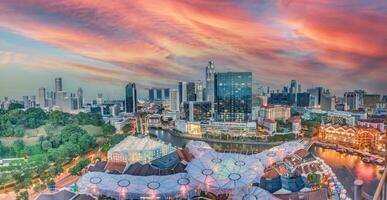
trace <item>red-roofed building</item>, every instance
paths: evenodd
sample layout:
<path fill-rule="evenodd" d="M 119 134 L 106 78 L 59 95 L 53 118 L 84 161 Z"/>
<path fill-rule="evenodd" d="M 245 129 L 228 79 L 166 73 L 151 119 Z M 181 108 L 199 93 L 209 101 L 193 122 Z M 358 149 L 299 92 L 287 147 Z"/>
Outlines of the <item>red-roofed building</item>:
<path fill-rule="evenodd" d="M 265 119 L 263 122 L 263 127 L 265 128 L 265 132 L 266 132 L 270 135 L 274 133 L 276 130 L 277 125 L 276 121 L 269 119 Z"/>
<path fill-rule="evenodd" d="M 124 171 L 126 167 L 126 163 L 124 162 L 108 162 L 106 165 L 105 170 L 106 168 L 106 172 L 111 173 L 118 173 L 122 174 Z"/>

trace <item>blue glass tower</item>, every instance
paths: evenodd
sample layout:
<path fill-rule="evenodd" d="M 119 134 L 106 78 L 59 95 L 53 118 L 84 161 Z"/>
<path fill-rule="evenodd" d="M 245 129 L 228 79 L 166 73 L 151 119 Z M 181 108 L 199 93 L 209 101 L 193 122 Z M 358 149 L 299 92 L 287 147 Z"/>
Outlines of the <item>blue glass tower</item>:
<path fill-rule="evenodd" d="M 215 73 L 215 108 L 216 118 L 218 121 L 235 122 L 243 122 L 247 121 L 251 118 L 252 106 L 252 72 L 227 72 L 225 73 Z"/>
<path fill-rule="evenodd" d="M 137 111 L 137 95 L 136 84 L 134 83 L 130 83 L 126 85 L 125 92 L 125 108 L 127 113 L 136 113 Z"/>

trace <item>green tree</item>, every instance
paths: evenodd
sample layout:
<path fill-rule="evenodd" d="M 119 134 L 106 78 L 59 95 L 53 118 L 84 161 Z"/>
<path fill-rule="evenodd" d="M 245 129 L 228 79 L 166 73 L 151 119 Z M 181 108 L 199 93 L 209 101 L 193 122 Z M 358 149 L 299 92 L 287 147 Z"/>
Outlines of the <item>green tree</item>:
<path fill-rule="evenodd" d="M 81 159 L 74 167 L 73 167 L 69 169 L 69 173 L 75 176 L 79 176 L 81 171 L 91 163 L 90 159 L 86 158 Z"/>
<path fill-rule="evenodd" d="M 69 142 L 69 141 L 76 144 L 78 143 L 81 136 L 88 133 L 86 131 L 80 127 L 76 125 L 70 124 L 72 125 L 66 125 L 61 131 L 60 135 L 61 141 L 62 143 Z"/>
<path fill-rule="evenodd" d="M 102 127 L 102 131 L 105 136 L 112 134 L 116 131 L 116 128 L 110 124 L 103 124 Z"/>
<path fill-rule="evenodd" d="M 52 148 L 52 144 L 51 141 L 47 140 L 44 140 L 41 144 L 42 149 L 45 151 L 46 151 L 51 148 Z"/>
<path fill-rule="evenodd" d="M 5 144 L 4 146 L 0 140 L 0 157 L 2 157 L 2 158 L 6 156 L 7 155 L 9 151 L 8 147 L 5 146 Z"/>
<path fill-rule="evenodd" d="M 19 137 L 23 137 L 25 133 L 25 132 L 24 128 L 20 126 L 16 126 L 14 129 L 14 136 Z"/>
<path fill-rule="evenodd" d="M 25 107 L 21 104 L 19 103 L 18 103 L 11 103 L 8 108 L 8 112 L 10 110 L 20 109 Z"/>
<path fill-rule="evenodd" d="M 16 200 L 29 200 L 29 195 L 27 191 L 22 191 L 24 192 L 20 192 L 16 198 Z"/>
<path fill-rule="evenodd" d="M 25 152 L 24 150 L 25 146 L 24 141 L 19 139 L 20 140 L 16 140 L 13 144 L 13 148 L 12 146 L 14 152 L 17 157 L 21 157 L 23 156 Z"/>
<path fill-rule="evenodd" d="M 63 126 L 69 123 L 70 121 L 70 114 L 61 112 L 62 111 L 54 111 L 50 113 L 48 118 L 50 123 L 55 127 L 58 126 Z"/>

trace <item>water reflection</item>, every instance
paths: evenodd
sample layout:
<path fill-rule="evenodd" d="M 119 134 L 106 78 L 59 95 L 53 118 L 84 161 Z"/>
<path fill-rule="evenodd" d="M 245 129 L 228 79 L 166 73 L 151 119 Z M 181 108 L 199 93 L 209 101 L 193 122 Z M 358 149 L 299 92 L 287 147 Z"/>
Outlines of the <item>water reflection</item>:
<path fill-rule="evenodd" d="M 325 149 L 321 147 L 313 147 L 312 153 L 321 158 L 331 167 L 347 190 L 349 195 L 353 198 L 353 184 L 354 180 L 359 179 L 364 180 L 364 191 L 373 196 L 378 184 L 381 177 L 380 171 L 382 167 L 370 164 L 364 163 L 359 156 L 344 153 L 340 153 L 334 150 L 330 149 Z"/>
<path fill-rule="evenodd" d="M 236 144 L 212 143 L 209 143 L 209 145 L 213 148 L 218 151 L 222 151 L 249 152 L 260 152 L 266 149 L 273 147 L 274 146 L 268 145 L 256 145 Z M 181 147 L 185 146 L 190 140 L 177 137 L 175 137 L 170 134 L 165 130 L 155 129 L 149 129 L 149 134 L 152 136 L 156 137 L 165 142 L 170 143 L 174 146 Z"/>

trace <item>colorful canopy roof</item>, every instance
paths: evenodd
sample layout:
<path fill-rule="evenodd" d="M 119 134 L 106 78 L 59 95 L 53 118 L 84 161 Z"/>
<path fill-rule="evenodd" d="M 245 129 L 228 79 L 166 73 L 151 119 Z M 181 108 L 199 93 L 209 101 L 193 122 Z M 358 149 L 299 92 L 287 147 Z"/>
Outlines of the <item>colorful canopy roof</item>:
<path fill-rule="evenodd" d="M 243 190 L 243 188 L 249 188 L 252 183 L 258 183 L 261 177 L 264 173 L 264 168 L 274 162 L 282 160 L 285 157 L 304 147 L 303 145 L 297 142 L 289 142 L 257 154 L 246 155 L 235 153 L 222 153 L 214 151 L 207 143 L 195 141 L 187 144 L 188 150 L 196 157 L 190 162 L 189 162 L 186 169 L 187 173 L 179 173 L 171 175 L 159 176 L 146 176 L 118 175 L 99 172 L 90 172 L 81 177 L 78 182 L 78 186 L 82 192 L 86 192 L 102 194 L 120 199 L 123 198 L 158 197 L 163 198 L 180 196 L 185 197 L 192 191 L 198 189 L 216 194 L 220 194 L 226 192 L 252 192 L 258 197 L 267 193 L 260 191 L 263 189 Z M 253 196 L 248 196 L 248 199 L 254 199 Z"/>
<path fill-rule="evenodd" d="M 232 199 L 237 200 L 280 200 L 267 191 L 258 187 L 248 186 L 250 187 L 246 187 L 235 190 L 233 194 Z"/>

